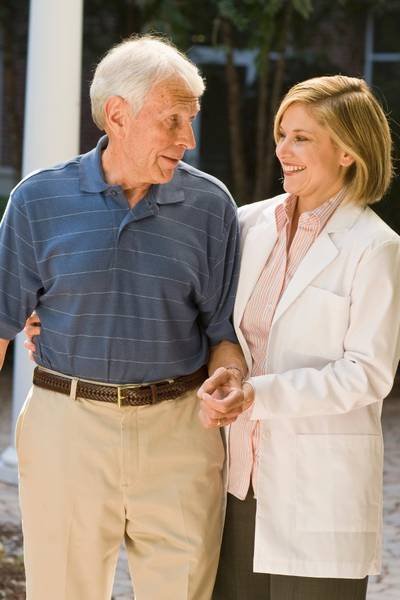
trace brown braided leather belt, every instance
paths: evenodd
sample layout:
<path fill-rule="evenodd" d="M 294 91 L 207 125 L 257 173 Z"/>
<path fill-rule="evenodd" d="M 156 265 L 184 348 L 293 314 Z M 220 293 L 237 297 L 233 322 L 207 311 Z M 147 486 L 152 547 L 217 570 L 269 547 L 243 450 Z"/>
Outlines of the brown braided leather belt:
<path fill-rule="evenodd" d="M 176 378 L 153 383 L 137 384 L 125 384 L 118 386 L 114 386 L 96 383 L 78 379 L 76 393 L 76 397 L 118 404 L 120 406 L 136 406 L 149 405 L 176 398 L 200 385 L 207 377 L 207 369 L 204 365 L 194 373 Z M 72 379 L 51 373 L 36 366 L 33 377 L 33 384 L 39 387 L 67 395 L 70 394 Z"/>

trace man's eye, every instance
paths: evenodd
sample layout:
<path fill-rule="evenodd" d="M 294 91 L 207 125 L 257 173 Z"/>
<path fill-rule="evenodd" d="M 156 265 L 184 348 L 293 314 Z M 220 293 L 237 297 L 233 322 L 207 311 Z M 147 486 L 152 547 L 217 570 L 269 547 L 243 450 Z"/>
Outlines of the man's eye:
<path fill-rule="evenodd" d="M 179 120 L 177 116 L 178 115 L 172 115 L 168 117 L 167 121 L 169 125 L 173 127 L 174 126 L 178 125 Z"/>

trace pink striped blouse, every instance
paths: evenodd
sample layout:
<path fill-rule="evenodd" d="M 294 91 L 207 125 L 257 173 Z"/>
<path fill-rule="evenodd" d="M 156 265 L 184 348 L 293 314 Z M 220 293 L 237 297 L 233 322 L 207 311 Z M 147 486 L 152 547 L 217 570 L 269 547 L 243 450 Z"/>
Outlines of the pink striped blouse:
<path fill-rule="evenodd" d="M 277 233 L 277 240 L 260 276 L 246 307 L 241 324 L 241 328 L 251 351 L 253 362 L 251 376 L 266 375 L 265 361 L 270 329 L 274 314 L 281 297 L 301 261 L 343 198 L 343 193 L 341 192 L 315 209 L 301 214 L 295 234 L 289 249 L 288 242 L 292 221 L 298 196 L 291 195 L 281 204 L 276 207 L 275 214 Z M 241 414 L 231 426 L 229 442 L 230 468 L 227 491 L 242 500 L 247 496 L 251 479 L 256 497 L 257 470 L 259 439 L 259 421 L 250 421 L 251 408 Z"/>

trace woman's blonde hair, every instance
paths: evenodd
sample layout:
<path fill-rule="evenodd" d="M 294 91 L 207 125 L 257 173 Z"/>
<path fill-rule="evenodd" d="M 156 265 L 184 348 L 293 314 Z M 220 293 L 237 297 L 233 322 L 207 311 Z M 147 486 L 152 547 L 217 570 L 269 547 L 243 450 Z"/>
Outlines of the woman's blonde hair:
<path fill-rule="evenodd" d="M 384 111 L 364 80 L 340 75 L 317 77 L 301 82 L 293 86 L 284 97 L 275 116 L 274 127 L 275 142 L 279 140 L 279 129 L 284 112 L 294 103 L 301 103 L 310 108 L 312 116 L 323 126 L 327 128 L 332 139 L 339 147 L 353 157 L 354 162 L 346 171 L 345 182 L 347 189 L 346 198 L 361 205 L 371 204 L 380 200 L 388 188 L 393 174 L 392 157 L 392 141 L 389 125 Z"/>

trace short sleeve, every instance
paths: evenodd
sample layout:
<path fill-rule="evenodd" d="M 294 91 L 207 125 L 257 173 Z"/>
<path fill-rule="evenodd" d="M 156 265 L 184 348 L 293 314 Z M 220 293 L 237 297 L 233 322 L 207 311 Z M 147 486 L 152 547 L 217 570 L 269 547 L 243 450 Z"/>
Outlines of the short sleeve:
<path fill-rule="evenodd" d="M 27 217 L 20 188 L 16 188 L 10 198 L 4 215 L 0 225 L 0 338 L 11 339 L 23 328 L 26 318 L 36 307 L 42 286 L 38 272 L 35 257 L 35 249 L 32 239 L 30 223 Z"/>
<path fill-rule="evenodd" d="M 232 315 L 238 280 L 239 268 L 239 234 L 236 210 L 232 207 L 234 214 L 229 223 L 224 228 L 217 255 L 211 264 L 208 288 L 199 305 L 202 325 L 212 347 L 225 339 L 237 343 L 237 339 L 232 322 Z"/>

